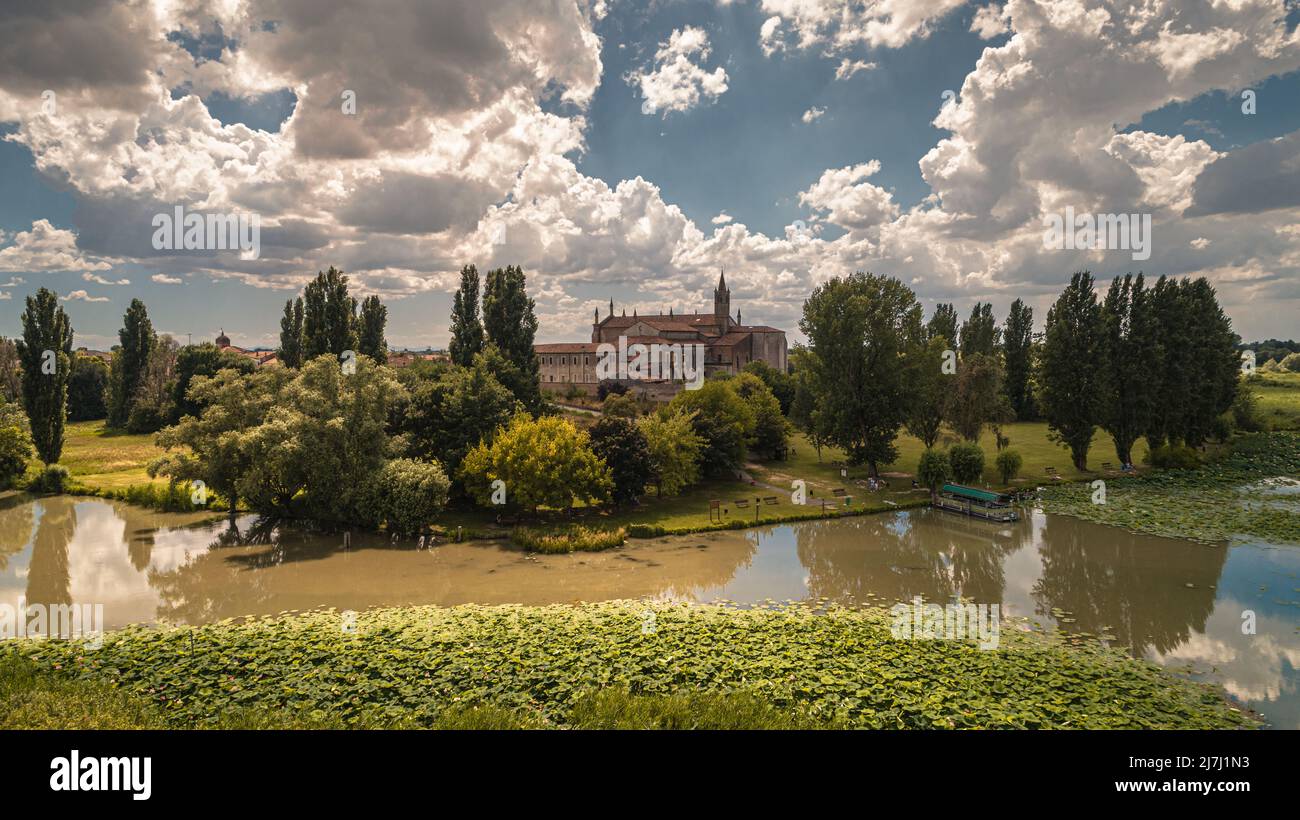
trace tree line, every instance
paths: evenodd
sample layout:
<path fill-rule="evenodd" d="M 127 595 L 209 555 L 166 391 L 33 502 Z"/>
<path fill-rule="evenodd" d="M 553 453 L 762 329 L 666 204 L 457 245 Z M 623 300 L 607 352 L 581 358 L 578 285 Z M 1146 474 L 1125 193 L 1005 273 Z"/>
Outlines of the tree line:
<path fill-rule="evenodd" d="M 896 436 L 905 429 L 932 451 L 946 426 L 964 441 L 949 454 L 926 453 L 922 473 L 978 479 L 984 464 L 978 442 L 984 429 L 992 431 L 1004 480 L 1018 469 L 1020 457 L 1007 449 L 1006 423 L 1045 418 L 1052 438 L 1069 449 L 1074 466 L 1084 471 L 1096 429 L 1110 433 L 1120 464 L 1131 464 L 1134 442 L 1144 437 L 1152 448 L 1199 447 L 1222 431 L 1223 417 L 1238 401 L 1239 341 L 1207 280 L 1160 277 L 1152 287 L 1141 274 L 1115 277 L 1103 299 L 1098 297 L 1090 272 L 1078 272 L 1051 307 L 1041 336 L 1033 332 L 1033 310 L 1017 298 L 1000 327 L 989 304 L 977 303 L 961 327 L 952 304 L 939 304 L 927 322 L 913 291 L 897 279 L 863 272 L 835 278 L 816 288 L 805 304 L 800 326 L 809 342 L 792 352 L 795 388 L 789 415 L 817 448 L 832 444 L 844 450 L 850 464 L 866 464 L 877 477 L 881 466 L 897 460 Z"/>

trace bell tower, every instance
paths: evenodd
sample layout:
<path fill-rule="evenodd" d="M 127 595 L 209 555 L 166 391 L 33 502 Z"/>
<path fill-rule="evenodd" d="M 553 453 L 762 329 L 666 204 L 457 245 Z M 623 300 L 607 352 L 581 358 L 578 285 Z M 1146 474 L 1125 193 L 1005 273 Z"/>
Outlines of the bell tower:
<path fill-rule="evenodd" d="M 719 333 L 725 333 L 731 321 L 730 316 L 730 293 L 725 282 L 725 273 L 721 271 L 718 285 L 714 292 L 713 314 L 719 321 Z"/>

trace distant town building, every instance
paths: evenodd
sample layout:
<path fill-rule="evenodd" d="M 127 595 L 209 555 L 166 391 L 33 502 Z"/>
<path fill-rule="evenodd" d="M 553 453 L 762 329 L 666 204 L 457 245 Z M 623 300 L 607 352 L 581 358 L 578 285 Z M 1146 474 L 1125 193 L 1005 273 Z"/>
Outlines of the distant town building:
<path fill-rule="evenodd" d="M 725 274 L 721 274 L 713 296 L 713 311 L 709 313 L 675 314 L 671 308 L 667 314 L 638 316 L 635 309 L 632 316 L 614 316 L 614 302 L 610 301 L 608 315 L 602 320 L 595 311 L 591 341 L 542 344 L 533 346 L 538 359 L 542 390 L 565 391 L 574 387 L 594 395 L 600 380 L 597 373 L 598 349 L 602 343 L 617 345 L 620 337 L 626 337 L 626 344 L 665 345 L 703 344 L 705 349 L 704 367 L 706 377 L 722 372 L 737 374 L 751 361 L 763 361 L 783 372 L 787 369 L 787 344 L 785 331 L 768 326 L 744 325 L 738 309 L 733 319 L 730 310 L 730 292 L 725 281 Z M 673 384 L 661 379 L 662 383 L 643 385 L 655 397 L 669 397 L 683 388 L 680 382 Z"/>
<path fill-rule="evenodd" d="M 223 329 L 214 342 L 220 350 L 227 350 L 253 360 L 258 367 L 267 366 L 280 366 L 277 351 L 252 350 L 232 345 L 230 340 Z"/>

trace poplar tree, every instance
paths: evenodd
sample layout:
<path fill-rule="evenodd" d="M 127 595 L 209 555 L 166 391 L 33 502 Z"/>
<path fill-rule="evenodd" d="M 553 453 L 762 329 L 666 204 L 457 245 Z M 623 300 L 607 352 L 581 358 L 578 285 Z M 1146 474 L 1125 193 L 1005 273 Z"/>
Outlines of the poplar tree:
<path fill-rule="evenodd" d="M 302 296 L 286 301 L 281 321 L 280 344 L 277 357 L 281 364 L 290 368 L 298 368 L 302 365 L 304 309 Z"/>
<path fill-rule="evenodd" d="M 1012 303 L 1002 334 L 1002 343 L 1005 377 L 1004 387 L 1007 399 L 1018 420 L 1030 420 L 1036 416 L 1031 387 L 1033 311 L 1019 298 Z"/>
<path fill-rule="evenodd" d="M 135 401 L 140 384 L 157 342 L 157 337 L 143 302 L 138 299 L 133 299 L 124 315 L 123 326 L 119 331 L 119 348 L 114 354 L 111 367 L 108 423 L 110 427 L 120 428 L 126 425 Z"/>
<path fill-rule="evenodd" d="M 26 308 L 21 317 L 23 328 L 22 338 L 15 341 L 22 370 L 22 395 L 31 430 L 33 443 L 42 462 L 48 465 L 58 462 L 62 450 L 67 408 L 67 390 L 72 361 L 73 331 L 67 315 L 59 305 L 56 294 L 43 287 L 34 295 L 26 298 Z"/>
<path fill-rule="evenodd" d="M 516 372 L 506 385 L 530 412 L 536 412 L 541 408 L 538 360 L 533 349 L 538 322 L 534 310 L 534 302 L 526 293 L 525 276 L 521 268 L 514 266 L 489 271 L 486 277 L 482 303 L 483 323 L 487 340 L 491 342 Z"/>
<path fill-rule="evenodd" d="M 316 279 L 309 283 L 304 290 L 303 363 L 322 355 L 329 354 L 337 357 L 347 350 L 356 350 L 355 320 L 356 300 L 348 295 L 348 277 L 341 271 L 331 266 L 327 271 L 318 273 Z"/>
<path fill-rule="evenodd" d="M 380 364 L 387 364 L 387 345 L 384 334 L 387 314 L 387 309 L 376 295 L 370 295 L 362 301 L 357 323 L 357 353 L 368 356 Z"/>
<path fill-rule="evenodd" d="M 1091 274 L 1087 271 L 1074 273 L 1070 283 L 1048 312 L 1039 374 L 1040 404 L 1048 423 L 1049 438 L 1068 447 L 1075 468 L 1086 471 L 1088 451 L 1100 416 L 1100 389 L 1102 385 L 1102 369 L 1099 357 L 1101 346 L 1101 317 Z"/>
<path fill-rule="evenodd" d="M 460 285 L 454 296 L 451 320 L 451 340 L 449 346 L 449 352 L 451 359 L 455 364 L 466 367 L 472 366 L 475 355 L 482 350 L 484 339 L 484 330 L 479 317 L 479 277 L 476 267 L 472 264 L 462 267 Z"/>

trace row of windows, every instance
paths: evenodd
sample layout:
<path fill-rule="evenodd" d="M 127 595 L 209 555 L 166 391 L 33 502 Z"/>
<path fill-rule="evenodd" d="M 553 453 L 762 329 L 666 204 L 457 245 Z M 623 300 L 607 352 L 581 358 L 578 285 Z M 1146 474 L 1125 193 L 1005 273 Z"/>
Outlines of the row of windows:
<path fill-rule="evenodd" d="M 571 357 L 567 356 L 541 356 L 541 363 L 551 365 L 559 364 L 564 365 L 570 364 L 569 359 L 571 358 L 574 365 L 581 364 L 588 365 L 592 364 L 590 355 L 581 356 L 575 355 Z M 579 359 L 583 359 L 580 363 Z"/>

